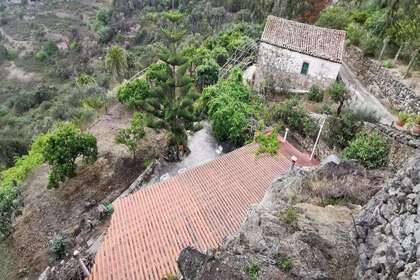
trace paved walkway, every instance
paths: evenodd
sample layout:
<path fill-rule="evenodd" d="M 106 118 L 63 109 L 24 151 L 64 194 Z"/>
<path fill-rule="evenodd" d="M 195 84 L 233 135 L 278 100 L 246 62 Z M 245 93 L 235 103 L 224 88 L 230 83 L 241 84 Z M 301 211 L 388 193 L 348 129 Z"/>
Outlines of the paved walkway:
<path fill-rule="evenodd" d="M 319 161 L 309 161 L 309 155 L 302 153 L 286 142 L 281 145 L 278 155 L 272 156 L 264 154 L 256 156 L 257 144 L 250 144 L 199 166 L 190 169 L 183 173 L 143 189 L 114 203 L 114 211 L 109 228 L 95 260 L 90 280 L 113 280 L 144 279 L 159 280 L 170 273 L 175 274 L 177 269 L 176 260 L 181 250 L 187 246 L 193 246 L 202 251 L 219 246 L 224 238 L 236 232 L 245 218 L 250 206 L 261 201 L 274 179 L 290 169 L 290 156 L 297 156 L 297 165 L 317 165 Z"/>
<path fill-rule="evenodd" d="M 344 62 L 341 69 L 340 75 L 344 83 L 349 90 L 351 95 L 351 99 L 350 106 L 351 107 L 357 110 L 361 110 L 375 113 L 375 114 L 379 119 L 382 124 L 388 125 L 392 125 L 396 119 L 380 101 L 368 91 L 368 90 L 357 78 L 348 66 Z"/>

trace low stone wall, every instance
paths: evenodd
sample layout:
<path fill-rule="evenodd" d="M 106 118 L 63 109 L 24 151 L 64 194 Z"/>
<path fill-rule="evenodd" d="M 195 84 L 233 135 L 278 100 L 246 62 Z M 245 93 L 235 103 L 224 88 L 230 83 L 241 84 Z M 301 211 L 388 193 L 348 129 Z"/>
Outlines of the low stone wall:
<path fill-rule="evenodd" d="M 360 49 L 350 45 L 346 50 L 344 61 L 346 64 L 363 84 L 368 88 L 370 92 L 386 104 L 394 107 L 400 111 L 406 111 L 412 113 L 420 113 L 420 94 L 413 89 L 410 88 L 399 80 L 395 73 L 383 67 L 377 62 L 371 59 L 364 57 Z"/>

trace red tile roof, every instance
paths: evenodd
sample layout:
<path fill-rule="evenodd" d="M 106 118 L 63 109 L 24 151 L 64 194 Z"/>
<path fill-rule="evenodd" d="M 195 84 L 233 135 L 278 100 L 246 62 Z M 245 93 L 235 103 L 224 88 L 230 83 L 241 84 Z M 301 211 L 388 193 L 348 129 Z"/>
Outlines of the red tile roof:
<path fill-rule="evenodd" d="M 200 166 L 189 170 L 182 174 L 143 189 L 114 203 L 114 211 L 108 231 L 97 255 L 90 280 L 160 279 L 169 273 L 176 274 L 176 258 L 183 248 L 190 245 L 202 250 L 217 247 L 225 237 L 238 230 L 251 204 L 259 202 L 275 177 L 290 168 L 290 155 L 298 156 L 297 165 L 312 165 L 317 163 L 309 160 L 307 155 L 299 152 L 286 142 L 281 146 L 280 153 L 274 157 L 264 155 L 256 156 L 257 144 L 248 145 Z"/>
<path fill-rule="evenodd" d="M 336 62 L 341 63 L 345 45 L 346 32 L 344 31 L 318 27 L 313 25 L 305 24 L 280 18 L 273 16 L 269 16 L 262 36 L 261 41 L 283 48 L 316 57 Z"/>

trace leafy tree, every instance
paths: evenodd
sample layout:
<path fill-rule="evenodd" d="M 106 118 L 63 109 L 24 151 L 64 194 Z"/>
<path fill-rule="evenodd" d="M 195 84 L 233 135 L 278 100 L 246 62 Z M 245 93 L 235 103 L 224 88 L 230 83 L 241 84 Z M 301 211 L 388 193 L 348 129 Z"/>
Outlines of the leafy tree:
<path fill-rule="evenodd" d="M 179 44 L 186 32 L 182 27 L 182 22 L 183 16 L 178 10 L 165 13 L 168 28 L 162 28 L 162 32 L 167 44 L 162 48 L 159 56 L 162 63 L 152 65 L 146 73 L 146 80 L 133 81 L 123 85 L 118 94 L 119 100 L 127 103 L 132 106 L 143 111 L 147 120 L 147 126 L 158 126 L 164 128 L 168 131 L 168 142 L 167 159 L 172 160 L 180 160 L 181 150 L 187 150 L 186 146 L 187 138 L 186 129 L 192 126 L 194 119 L 193 103 L 197 96 L 197 94 L 193 86 L 195 80 L 187 74 L 189 65 L 188 60 L 178 49 Z"/>
<path fill-rule="evenodd" d="M 125 76 L 127 72 L 128 68 L 127 55 L 124 49 L 118 46 L 112 46 L 108 51 L 105 58 L 105 64 L 108 69 L 115 78 L 119 81 L 121 81 Z"/>
<path fill-rule="evenodd" d="M 304 137 L 308 136 L 312 136 L 316 135 L 317 127 L 313 120 L 309 116 L 303 107 L 302 107 L 297 99 L 292 99 L 284 102 L 276 106 L 273 111 L 271 117 L 273 122 L 282 122 L 292 130 L 297 132 Z"/>
<path fill-rule="evenodd" d="M 350 146 L 345 149 L 342 154 L 344 159 L 354 159 L 358 160 L 366 167 L 370 169 L 382 167 L 387 165 L 390 148 L 389 142 L 376 132 L 370 133 L 364 132 L 360 132 L 357 136 L 351 143 Z"/>
<path fill-rule="evenodd" d="M 210 85 L 217 83 L 220 68 L 218 64 L 213 60 L 208 60 L 203 64 L 197 67 L 196 72 L 196 85 L 200 88 L 202 89 Z"/>
<path fill-rule="evenodd" d="M 147 107 L 150 111 L 154 109 L 147 104 L 147 100 L 153 96 L 151 88 L 147 80 L 143 79 L 137 79 L 130 82 L 123 83 L 118 89 L 117 93 L 117 97 L 118 101 L 122 103 L 126 103 L 131 109 L 143 109 Z M 155 65 L 151 66 L 151 70 L 152 69 L 158 68 L 165 65 Z"/>
<path fill-rule="evenodd" d="M 124 129 L 120 129 L 117 134 L 116 137 L 116 143 L 126 145 L 135 159 L 138 146 L 138 141 L 144 137 L 145 136 L 144 125 L 144 121 L 143 117 L 140 113 L 136 113 L 132 119 L 130 127 Z"/>
<path fill-rule="evenodd" d="M 217 138 L 222 141 L 228 141 L 233 144 L 239 146 L 243 144 L 250 136 L 249 121 L 253 111 L 250 105 L 250 89 L 243 81 L 242 73 L 239 69 L 235 69 L 228 78 L 227 80 L 223 80 L 216 84 L 205 89 L 202 94 L 201 101 L 204 108 L 207 108 L 209 118 L 211 122 L 213 131 L 216 137 Z"/>
<path fill-rule="evenodd" d="M 404 47 L 408 47 L 413 44 L 411 42 L 415 42 L 420 39 L 420 17 L 409 18 L 411 17 L 405 17 L 398 20 L 390 27 L 389 32 L 393 41 L 397 43 L 400 47 L 396 54 L 393 63 L 394 65 L 398 59 L 401 52 Z"/>
<path fill-rule="evenodd" d="M 345 86 L 341 83 L 337 82 L 333 82 L 329 88 L 328 87 L 327 93 L 331 98 L 334 102 L 338 103 L 337 114 L 338 115 L 340 115 L 341 112 L 345 101 L 346 101 L 347 97 L 347 94 Z"/>
<path fill-rule="evenodd" d="M 308 94 L 308 100 L 319 103 L 323 101 L 324 95 L 323 91 L 318 87 L 315 85 L 311 87 Z"/>
<path fill-rule="evenodd" d="M 58 183 L 65 180 L 66 177 L 71 177 L 75 175 L 76 166 L 76 159 L 82 155 L 84 162 L 90 164 L 96 161 L 98 152 L 97 147 L 96 138 L 89 133 L 83 133 L 70 123 L 64 123 L 57 126 L 51 133 L 44 145 L 43 150 L 43 156 L 46 162 L 48 162 L 52 169 L 49 175 L 49 180 L 48 187 L 58 187 Z"/>

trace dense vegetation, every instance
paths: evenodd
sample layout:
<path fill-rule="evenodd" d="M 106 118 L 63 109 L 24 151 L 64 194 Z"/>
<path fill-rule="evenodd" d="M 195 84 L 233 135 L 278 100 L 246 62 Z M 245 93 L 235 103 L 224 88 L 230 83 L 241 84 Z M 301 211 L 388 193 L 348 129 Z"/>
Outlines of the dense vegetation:
<path fill-rule="evenodd" d="M 358 160 L 366 167 L 372 169 L 386 166 L 388 163 L 388 156 L 390 152 L 390 144 L 382 136 L 377 133 L 360 132 L 350 144 L 343 152 L 343 159 L 353 159 Z"/>
<path fill-rule="evenodd" d="M 346 30 L 348 41 L 362 49 L 365 55 L 374 56 L 382 60 L 387 57 L 392 58 L 392 61 L 386 61 L 385 66 L 392 67 L 399 58 L 409 64 L 407 71 L 407 75 L 413 67 L 420 64 L 419 52 L 420 48 L 420 7 L 417 0 L 409 0 L 403 1 L 395 0 L 383 1 L 379 0 L 367 1 L 343 1 L 339 4 L 330 7 L 323 12 L 317 23 L 318 25 L 333 28 Z"/>

